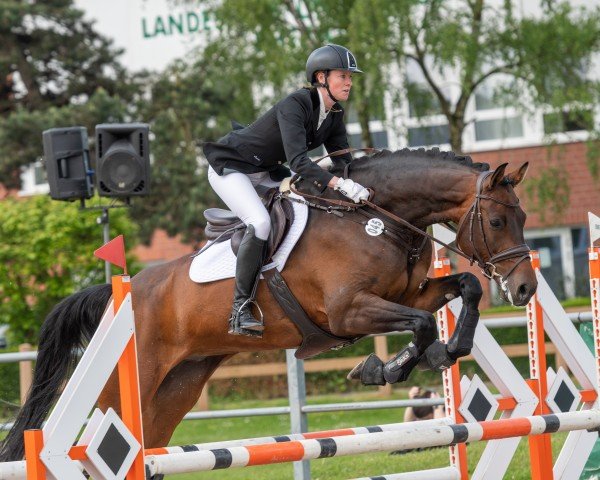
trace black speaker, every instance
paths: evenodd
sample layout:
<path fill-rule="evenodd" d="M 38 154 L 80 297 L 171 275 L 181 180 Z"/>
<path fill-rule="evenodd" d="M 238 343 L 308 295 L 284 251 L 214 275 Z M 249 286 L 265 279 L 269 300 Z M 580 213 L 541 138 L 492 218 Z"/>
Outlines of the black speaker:
<path fill-rule="evenodd" d="M 140 123 L 132 123 L 130 124 L 101 124 L 96 126 L 96 176 L 97 188 L 100 196 L 115 197 L 127 197 L 149 195 L 150 188 L 149 139 L 149 125 Z"/>
<path fill-rule="evenodd" d="M 89 152 L 87 132 L 84 127 L 70 127 L 66 128 L 53 128 L 43 132 L 43 144 L 45 163 L 51 198 L 58 200 L 71 200 L 85 198 L 90 199 L 93 195 L 93 187 L 89 162 Z"/>

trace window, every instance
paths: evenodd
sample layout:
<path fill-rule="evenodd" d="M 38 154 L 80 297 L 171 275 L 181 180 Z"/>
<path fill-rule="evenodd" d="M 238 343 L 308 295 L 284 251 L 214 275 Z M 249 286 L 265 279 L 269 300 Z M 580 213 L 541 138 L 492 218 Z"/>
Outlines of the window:
<path fill-rule="evenodd" d="M 409 116 L 412 118 L 418 118 L 431 115 L 436 115 L 440 113 L 440 109 L 438 100 L 433 93 L 427 86 L 417 83 L 407 82 L 407 91 L 409 111 Z"/>
<path fill-rule="evenodd" d="M 416 61 L 409 59 L 406 63 L 406 76 L 405 83 L 407 91 L 409 114 L 410 118 L 418 118 L 426 116 L 441 114 L 439 100 L 430 88 L 428 83 L 419 65 Z M 426 62 L 427 66 L 432 74 L 435 70 L 433 64 L 433 60 L 427 57 Z M 448 84 L 441 87 L 445 97 L 449 98 L 450 94 Z"/>
<path fill-rule="evenodd" d="M 475 101 L 476 109 L 480 111 L 483 110 L 498 108 L 502 107 L 494 102 L 493 92 L 490 88 L 485 85 L 480 86 L 475 93 Z"/>
<path fill-rule="evenodd" d="M 571 231 L 573 250 L 573 258 L 575 275 L 574 282 L 575 295 L 581 297 L 588 297 L 590 294 L 589 271 L 588 252 L 589 240 L 589 231 L 587 227 L 581 227 L 577 228 L 572 228 Z"/>
<path fill-rule="evenodd" d="M 408 145 L 411 147 L 446 144 L 450 143 L 450 137 L 449 128 L 447 124 L 443 125 L 427 126 L 408 128 Z"/>
<path fill-rule="evenodd" d="M 504 106 L 497 96 L 493 87 L 489 83 L 485 83 L 478 87 L 475 93 L 475 100 L 476 110 L 480 111 L 499 108 L 503 108 Z"/>
<path fill-rule="evenodd" d="M 576 284 L 585 280 L 580 280 L 581 275 L 587 280 L 587 274 L 585 268 L 576 266 L 583 262 L 587 263 L 587 255 L 586 246 L 582 248 L 573 242 L 585 243 L 585 232 L 574 233 L 572 229 L 566 228 L 548 228 L 541 230 L 525 231 L 526 242 L 532 250 L 537 250 L 540 256 L 541 272 L 552 290 L 560 300 L 574 297 L 576 293 Z M 583 257 L 577 263 L 577 257 Z"/>
<path fill-rule="evenodd" d="M 487 78 L 481 85 L 480 83 L 475 92 L 475 102 L 476 110 L 481 111 L 495 109 L 500 109 L 507 108 L 506 99 L 502 98 L 502 93 L 503 89 L 514 87 L 513 80 L 510 76 L 502 74 L 497 74 Z"/>
<path fill-rule="evenodd" d="M 378 131 L 376 132 L 371 132 L 371 136 L 372 144 L 374 148 L 388 148 L 388 136 L 386 131 Z M 350 146 L 354 148 L 362 148 L 362 139 L 361 132 L 357 134 L 352 134 L 348 136 Z"/>
<path fill-rule="evenodd" d="M 19 195 L 24 196 L 48 193 L 49 189 L 49 186 L 47 182 L 46 173 L 42 163 L 38 161 L 30 164 L 27 166 L 22 168 L 21 177 L 21 190 L 19 191 Z"/>
<path fill-rule="evenodd" d="M 372 140 L 374 148 L 381 148 L 379 149 L 387 148 L 389 144 L 388 142 L 388 138 L 387 131 L 378 131 L 376 132 L 372 132 Z"/>
<path fill-rule="evenodd" d="M 523 136 L 523 128 L 521 115 L 496 119 L 475 121 L 475 135 L 477 141 L 492 140 L 508 138 L 521 137 Z"/>
<path fill-rule="evenodd" d="M 556 133 L 586 130 L 593 130 L 593 113 L 589 110 L 585 110 L 581 111 L 565 111 L 549 113 L 543 115 L 544 131 L 547 134 L 552 134 Z"/>
<path fill-rule="evenodd" d="M 47 182 L 46 172 L 43 166 L 39 162 L 34 164 L 34 184 L 37 186 L 46 184 Z"/>
<path fill-rule="evenodd" d="M 540 260 L 541 272 L 555 294 L 561 300 L 566 298 L 565 294 L 564 275 L 562 263 L 562 256 L 561 245 L 559 236 L 550 236 L 552 237 L 529 239 L 526 241 L 530 248 L 539 252 Z"/>

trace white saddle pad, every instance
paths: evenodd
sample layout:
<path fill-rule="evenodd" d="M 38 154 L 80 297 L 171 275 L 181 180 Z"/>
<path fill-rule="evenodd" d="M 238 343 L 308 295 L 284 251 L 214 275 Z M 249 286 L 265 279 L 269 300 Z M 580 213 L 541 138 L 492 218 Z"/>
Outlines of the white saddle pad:
<path fill-rule="evenodd" d="M 231 241 L 227 240 L 213 245 L 201 254 L 195 257 L 192 263 L 189 271 L 189 275 L 192 281 L 199 283 L 205 283 L 228 278 L 233 278 L 235 275 L 236 263 L 236 257 L 231 248 Z M 294 221 L 278 250 L 273 257 L 273 262 L 263 267 L 263 271 L 272 268 L 274 265 L 280 272 L 284 267 L 286 262 L 293 248 L 300 237 L 306 226 L 308 215 L 308 206 L 293 201 L 292 203 L 294 210 Z"/>

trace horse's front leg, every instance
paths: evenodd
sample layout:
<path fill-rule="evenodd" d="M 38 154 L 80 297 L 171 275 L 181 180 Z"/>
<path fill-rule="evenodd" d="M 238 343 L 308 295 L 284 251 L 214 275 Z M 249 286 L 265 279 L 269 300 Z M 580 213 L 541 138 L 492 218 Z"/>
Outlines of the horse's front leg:
<path fill-rule="evenodd" d="M 414 307 L 434 312 L 458 296 L 462 297 L 463 303 L 462 309 L 457 320 L 455 329 L 447 344 L 436 341 L 427 349 L 424 356 L 430 369 L 435 370 L 440 370 L 453 364 L 459 358 L 470 354 L 472 348 L 475 331 L 479 318 L 479 305 L 482 295 L 482 290 L 480 282 L 472 273 L 462 273 L 428 280 L 422 290 L 414 297 Z"/>
<path fill-rule="evenodd" d="M 411 342 L 399 353 L 386 363 L 373 354 L 351 371 L 348 376 L 349 379 L 360 379 L 364 385 L 382 385 L 406 380 L 413 369 L 419 362 L 422 355 L 437 337 L 437 331 L 435 319 L 430 312 L 405 306 L 390 302 L 370 293 L 363 293 L 354 297 L 350 308 L 337 318 L 341 319 L 337 322 L 331 322 L 333 334 L 350 336 L 411 330 L 414 334 Z"/>
<path fill-rule="evenodd" d="M 455 363 L 457 358 L 468 355 L 472 347 L 475 330 L 479 317 L 478 305 L 482 295 L 481 282 L 471 273 L 463 273 L 429 280 L 409 301 L 411 308 L 393 304 L 404 311 L 415 313 L 422 318 L 433 313 L 458 296 L 463 297 L 463 307 L 456 323 L 455 331 L 447 344 L 443 344 L 429 334 L 417 336 L 417 330 L 415 330 L 415 338 L 401 351 L 386 363 L 373 354 L 354 368 L 348 375 L 348 379 L 360 379 L 363 384 L 376 385 L 405 381 L 416 365 L 438 371 L 445 369 Z M 413 329 L 405 327 L 386 331 Z M 433 333 L 437 331 L 433 326 Z M 373 330 L 371 333 L 380 333 Z"/>

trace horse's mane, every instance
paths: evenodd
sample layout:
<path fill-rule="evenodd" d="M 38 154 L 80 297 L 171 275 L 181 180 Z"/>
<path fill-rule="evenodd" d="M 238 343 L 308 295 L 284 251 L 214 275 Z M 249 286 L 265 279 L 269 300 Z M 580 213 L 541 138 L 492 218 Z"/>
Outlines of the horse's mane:
<path fill-rule="evenodd" d="M 423 148 L 415 149 L 403 148 L 403 149 L 392 151 L 385 149 L 371 155 L 367 155 L 353 160 L 351 164 L 352 169 L 365 165 L 373 165 L 373 163 L 382 160 L 387 162 L 392 161 L 403 161 L 407 164 L 412 160 L 416 160 L 414 164 L 421 164 L 425 167 L 441 166 L 445 165 L 462 166 L 481 172 L 491 169 L 488 163 L 474 162 L 470 156 L 464 155 L 459 155 L 451 151 L 440 151 L 437 147 L 427 150 Z M 339 175 L 343 174 L 344 164 L 335 164 L 331 171 L 334 175 Z M 427 166 L 423 162 L 428 162 Z"/>

